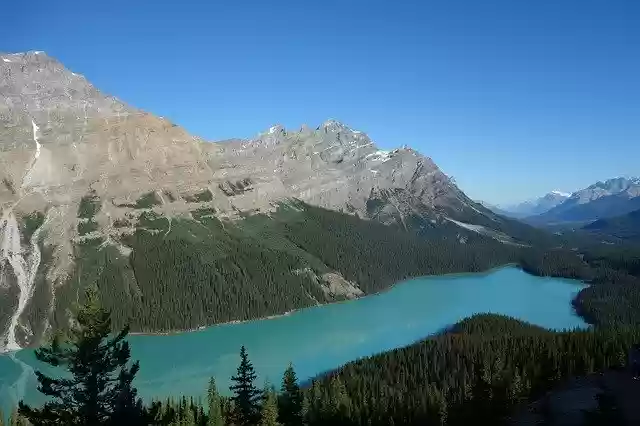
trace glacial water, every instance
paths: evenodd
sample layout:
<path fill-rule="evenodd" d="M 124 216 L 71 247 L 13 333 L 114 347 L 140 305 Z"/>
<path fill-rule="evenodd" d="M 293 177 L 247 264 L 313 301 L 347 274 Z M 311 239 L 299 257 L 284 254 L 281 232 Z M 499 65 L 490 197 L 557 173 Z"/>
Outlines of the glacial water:
<path fill-rule="evenodd" d="M 214 376 L 222 390 L 226 389 L 239 361 L 239 347 L 244 344 L 260 378 L 278 385 L 283 371 L 291 361 L 302 380 L 331 369 L 355 359 L 410 344 L 475 313 L 488 312 L 504 314 L 546 327 L 558 329 L 585 327 L 584 321 L 575 314 L 570 302 L 585 284 L 572 280 L 536 277 L 525 273 L 518 268 L 509 266 L 485 273 L 416 278 L 399 283 L 384 293 L 352 301 L 305 309 L 283 317 L 209 327 L 199 331 L 167 335 L 135 335 L 129 337 L 133 359 L 140 360 L 141 368 L 135 383 L 141 396 L 147 400 L 175 395 L 204 395 L 209 376 Z M 32 368 L 50 370 L 36 361 L 32 350 L 23 350 L 11 355 L 0 355 L 0 404 L 6 412 L 20 397 L 31 403 L 41 403 Z"/>

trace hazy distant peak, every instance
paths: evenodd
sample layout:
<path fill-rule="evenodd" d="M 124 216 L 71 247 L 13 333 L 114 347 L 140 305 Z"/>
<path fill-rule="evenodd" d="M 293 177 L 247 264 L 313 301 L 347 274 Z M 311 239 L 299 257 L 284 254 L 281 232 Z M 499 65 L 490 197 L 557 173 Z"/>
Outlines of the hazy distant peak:
<path fill-rule="evenodd" d="M 554 190 L 541 197 L 525 201 L 518 204 L 505 206 L 500 206 L 500 209 L 512 216 L 517 217 L 523 217 L 541 214 L 559 205 L 571 197 L 571 194 L 556 190 Z"/>

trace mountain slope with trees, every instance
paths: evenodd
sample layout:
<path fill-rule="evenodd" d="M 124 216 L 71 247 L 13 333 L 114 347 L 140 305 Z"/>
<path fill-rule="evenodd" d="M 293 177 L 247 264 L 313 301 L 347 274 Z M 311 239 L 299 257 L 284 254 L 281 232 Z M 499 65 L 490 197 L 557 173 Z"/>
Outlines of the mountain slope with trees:
<path fill-rule="evenodd" d="M 611 236 L 619 239 L 626 240 L 640 241 L 640 209 L 627 214 L 620 216 L 605 219 L 601 219 L 583 227 L 583 229 L 593 234 Z"/>

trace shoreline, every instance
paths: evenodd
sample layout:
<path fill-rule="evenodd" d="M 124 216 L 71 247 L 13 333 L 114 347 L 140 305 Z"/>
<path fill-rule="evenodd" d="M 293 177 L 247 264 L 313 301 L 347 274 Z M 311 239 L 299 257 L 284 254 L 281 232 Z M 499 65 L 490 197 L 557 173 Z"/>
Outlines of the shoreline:
<path fill-rule="evenodd" d="M 512 262 L 492 267 L 484 271 L 472 272 L 453 272 L 437 275 L 424 275 L 403 279 L 395 282 L 385 289 L 376 292 L 351 299 L 319 304 L 314 306 L 309 306 L 292 309 L 283 313 L 243 320 L 234 320 L 206 325 L 203 325 L 195 328 L 153 332 L 129 332 L 129 336 L 166 336 L 178 334 L 203 331 L 209 328 L 220 326 L 241 324 L 256 321 L 271 320 L 289 316 L 302 310 L 325 306 L 351 302 L 366 298 L 380 295 L 389 291 L 398 285 L 412 280 L 421 279 L 452 278 L 470 276 L 487 275 L 506 268 L 516 268 L 525 273 L 536 277 L 545 278 L 563 279 L 575 281 L 588 285 L 586 281 L 563 277 L 545 276 L 537 275 L 527 272 L 518 263 Z M 578 296 L 577 294 L 571 302 L 572 307 Z M 589 323 L 585 318 L 577 313 L 585 322 Z M 574 306 L 574 312 L 576 311 Z"/>
<path fill-rule="evenodd" d="M 263 317 L 245 320 L 234 320 L 218 323 L 214 323 L 209 325 L 205 325 L 190 329 L 184 329 L 156 332 L 129 332 L 128 336 L 163 336 L 186 333 L 196 332 L 205 330 L 209 328 L 219 326 L 240 324 L 255 321 L 270 320 L 288 316 L 300 310 L 306 309 L 310 307 L 305 307 L 303 308 L 293 309 L 281 314 L 275 314 Z"/>

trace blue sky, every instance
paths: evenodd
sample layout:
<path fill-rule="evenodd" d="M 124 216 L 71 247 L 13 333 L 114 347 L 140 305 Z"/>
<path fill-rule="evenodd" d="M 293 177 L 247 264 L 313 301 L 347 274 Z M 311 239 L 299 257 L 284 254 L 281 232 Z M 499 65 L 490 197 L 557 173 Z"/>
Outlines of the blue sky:
<path fill-rule="evenodd" d="M 304 123 L 315 125 L 332 117 L 367 133 L 384 149 L 408 144 L 430 157 L 472 197 L 495 203 L 506 203 L 543 194 L 554 189 L 570 191 L 610 177 L 640 174 L 640 2 L 636 0 L 553 0 L 342 1 L 260 0 L 159 2 L 110 0 L 106 2 L 11 1 L 4 5 L 0 39 L 0 51 L 45 50 L 72 70 L 86 75 L 95 85 L 133 105 L 170 118 L 193 133 L 212 140 L 234 137 L 249 137 L 277 122 L 294 129 Z"/>

